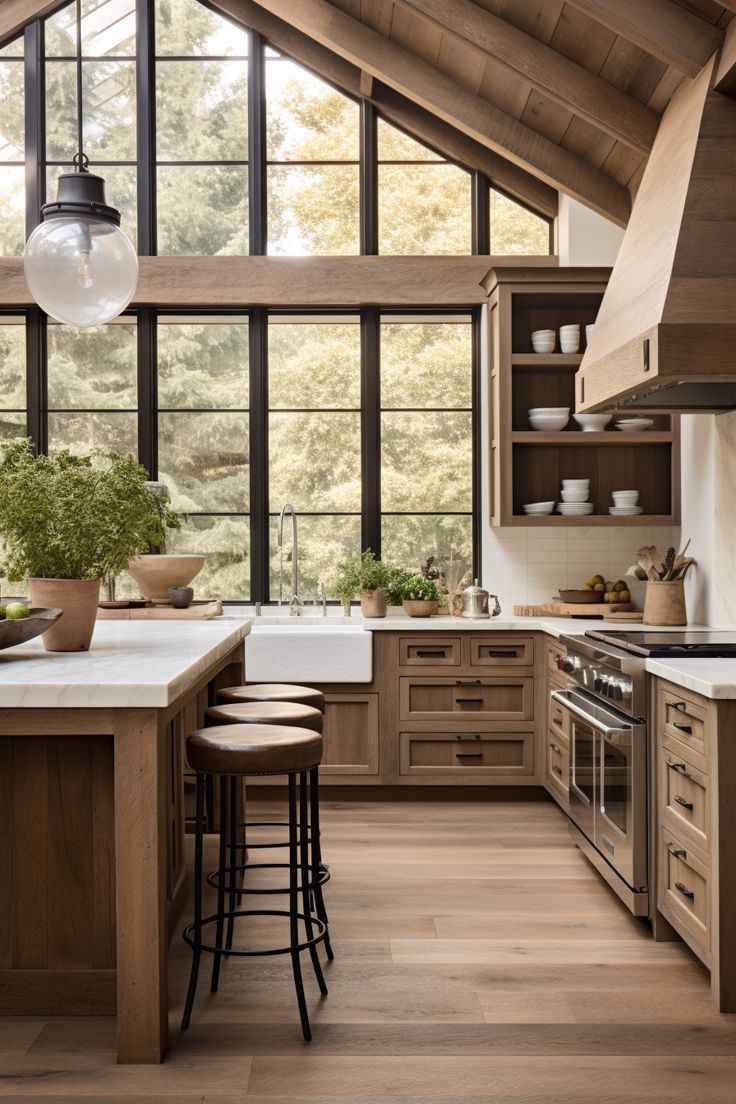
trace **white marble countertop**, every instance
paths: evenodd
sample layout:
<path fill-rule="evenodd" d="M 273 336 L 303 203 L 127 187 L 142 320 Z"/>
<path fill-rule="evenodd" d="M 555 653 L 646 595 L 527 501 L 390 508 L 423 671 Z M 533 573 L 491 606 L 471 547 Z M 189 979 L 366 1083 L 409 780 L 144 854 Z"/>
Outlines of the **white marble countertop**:
<path fill-rule="evenodd" d="M 362 619 L 363 628 L 373 631 L 442 631 L 446 632 L 465 631 L 483 632 L 494 631 L 519 632 L 527 631 L 544 632 L 556 638 L 565 635 L 581 635 L 590 630 L 599 630 L 624 632 L 641 630 L 641 624 L 628 622 L 617 623 L 597 618 L 578 618 L 545 616 L 539 617 L 511 617 L 503 616 L 487 619 L 466 619 L 449 616 L 436 616 L 429 618 L 413 618 L 403 615 L 395 615 L 380 619 Z M 646 626 L 651 630 L 661 632 L 681 632 L 683 628 L 677 627 Z M 688 629 L 706 629 L 701 625 L 690 625 Z"/>
<path fill-rule="evenodd" d="M 242 619 L 218 619 L 209 621 L 97 621 L 90 651 L 86 652 L 62 653 L 45 651 L 40 637 L 11 649 L 0 651 L 0 705 L 4 708 L 26 707 L 33 708 L 72 707 L 105 708 L 165 708 L 192 685 L 208 668 L 238 645 L 250 633 L 250 621 Z"/>
<path fill-rule="evenodd" d="M 674 660 L 662 658 L 651 658 L 646 660 L 646 669 L 648 673 L 700 694 L 711 699 L 736 699 L 736 658 L 693 658 Z"/>

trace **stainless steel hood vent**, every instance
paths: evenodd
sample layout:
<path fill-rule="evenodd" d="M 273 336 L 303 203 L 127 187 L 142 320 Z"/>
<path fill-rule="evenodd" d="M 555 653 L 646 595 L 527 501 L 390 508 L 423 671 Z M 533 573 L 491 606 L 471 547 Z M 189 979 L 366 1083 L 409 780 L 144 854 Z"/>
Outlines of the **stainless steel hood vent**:
<path fill-rule="evenodd" d="M 734 382 L 724 381 L 681 382 L 650 391 L 637 392 L 616 403 L 616 409 L 644 409 L 650 411 L 682 411 L 708 413 L 719 413 L 736 408 L 736 380 Z"/>

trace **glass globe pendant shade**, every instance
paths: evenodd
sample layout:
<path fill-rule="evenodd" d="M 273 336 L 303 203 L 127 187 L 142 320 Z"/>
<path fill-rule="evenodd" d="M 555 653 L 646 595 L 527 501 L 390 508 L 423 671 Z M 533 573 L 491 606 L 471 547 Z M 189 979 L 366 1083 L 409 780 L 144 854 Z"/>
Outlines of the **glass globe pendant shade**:
<path fill-rule="evenodd" d="M 57 200 L 42 209 L 42 221 L 29 237 L 24 254 L 24 268 L 27 284 L 34 299 L 48 315 L 60 322 L 80 327 L 103 324 L 118 316 L 131 301 L 137 284 L 138 261 L 135 249 L 119 226 L 119 212 L 105 204 L 104 179 L 81 169 L 60 176 Z"/>

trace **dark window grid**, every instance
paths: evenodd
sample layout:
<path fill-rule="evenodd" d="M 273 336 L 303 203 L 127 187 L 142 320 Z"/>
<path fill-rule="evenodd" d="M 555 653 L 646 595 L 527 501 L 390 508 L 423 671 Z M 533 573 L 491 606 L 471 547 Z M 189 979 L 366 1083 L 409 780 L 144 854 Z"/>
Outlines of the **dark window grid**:
<path fill-rule="evenodd" d="M 14 160 L 13 161 L 7 160 L 0 160 L 0 171 L 4 168 L 10 167 L 23 168 L 25 167 L 25 160 L 20 161 Z"/>
<path fill-rule="evenodd" d="M 90 168 L 105 166 L 112 167 L 136 167 L 138 163 L 134 160 L 106 160 L 99 158 L 94 158 L 90 160 Z M 47 167 L 74 168 L 73 162 L 57 160 L 44 160 L 40 162 Z"/>
<path fill-rule="evenodd" d="M 326 167 L 338 165 L 359 167 L 360 163 L 359 159 L 341 159 L 327 160 L 323 159 L 309 160 L 298 159 L 294 160 L 274 160 L 268 159 L 266 163 L 268 167 L 275 166 L 283 166 L 287 167 L 296 166 L 324 166 Z"/>
<path fill-rule="evenodd" d="M 244 414 L 249 414 L 251 409 L 241 407 L 237 408 L 216 406 L 214 407 L 172 407 L 158 406 L 158 413 L 201 413 L 205 414 L 220 413 L 235 414 L 239 413 Z"/>
<path fill-rule="evenodd" d="M 397 413 L 401 412 L 422 413 L 472 413 L 473 406 L 455 407 L 403 407 L 381 406 L 381 413 Z"/>
<path fill-rule="evenodd" d="M 381 510 L 381 517 L 389 516 L 408 517 L 420 516 L 437 517 L 444 517 L 448 516 L 459 517 L 473 517 L 472 511 L 458 511 L 424 510 L 424 511 L 407 509 L 405 510 L 395 511 Z"/>
<path fill-rule="evenodd" d="M 213 61 L 218 62 L 230 62 L 245 63 L 249 60 L 248 55 L 216 55 L 212 54 L 202 55 L 166 55 L 154 54 L 155 62 L 202 62 L 204 63 Z"/>
<path fill-rule="evenodd" d="M 99 407 L 86 408 L 79 407 L 65 408 L 50 406 L 46 408 L 48 413 L 71 414 L 135 414 L 139 411 L 137 405 L 133 407 L 117 407 L 113 408 Z"/>
<path fill-rule="evenodd" d="M 0 409 L 4 414 L 13 413 L 24 414 L 28 411 L 26 407 L 20 408 L 16 408 L 2 407 Z"/>
<path fill-rule="evenodd" d="M 248 161 L 240 159 L 238 160 L 202 160 L 174 161 L 156 160 L 156 167 L 191 167 L 208 166 L 217 167 L 221 166 L 248 167 Z"/>
<path fill-rule="evenodd" d="M 135 66 L 136 54 L 128 54 L 126 55 L 82 55 L 81 62 L 126 62 Z M 77 57 L 69 55 L 59 56 L 47 56 L 44 59 L 46 63 L 53 64 L 59 63 L 64 64 L 76 63 Z"/>

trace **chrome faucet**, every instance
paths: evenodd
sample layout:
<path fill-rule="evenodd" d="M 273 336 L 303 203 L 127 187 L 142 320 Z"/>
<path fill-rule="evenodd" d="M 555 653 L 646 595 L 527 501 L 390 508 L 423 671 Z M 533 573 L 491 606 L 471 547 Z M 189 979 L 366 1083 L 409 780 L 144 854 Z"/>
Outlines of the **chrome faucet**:
<path fill-rule="evenodd" d="M 300 616 L 302 611 L 303 603 L 298 594 L 298 552 L 297 519 L 294 507 L 291 503 L 285 503 L 281 510 L 279 518 L 277 545 L 281 552 L 279 576 L 279 588 L 278 603 L 280 607 L 283 603 L 283 534 L 284 518 L 287 510 L 291 512 L 292 522 L 292 594 L 289 604 L 289 610 L 290 616 Z"/>

